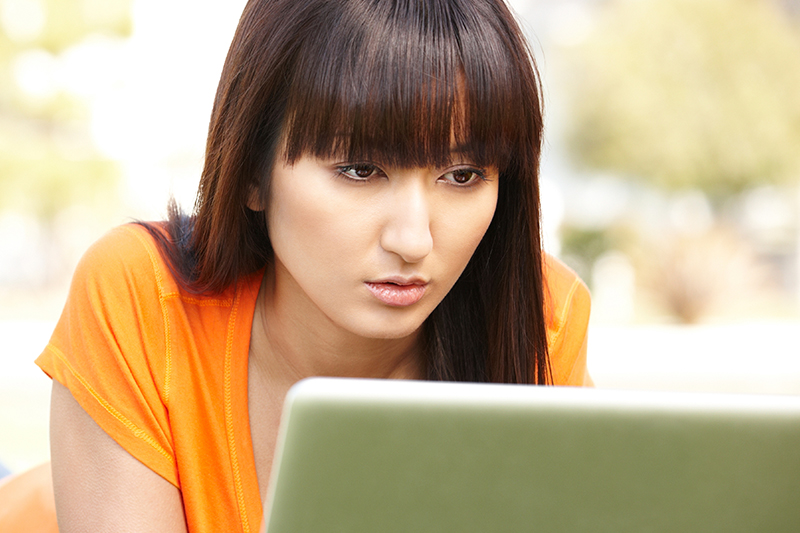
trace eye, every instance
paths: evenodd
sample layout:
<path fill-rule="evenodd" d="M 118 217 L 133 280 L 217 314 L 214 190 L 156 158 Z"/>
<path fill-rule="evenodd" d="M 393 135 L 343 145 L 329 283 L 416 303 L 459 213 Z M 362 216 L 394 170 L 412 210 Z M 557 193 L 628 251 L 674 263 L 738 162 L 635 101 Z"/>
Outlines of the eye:
<path fill-rule="evenodd" d="M 337 167 L 337 172 L 342 176 L 357 181 L 365 181 L 379 174 L 380 170 L 375 165 L 364 163 L 357 164 Z"/>
<path fill-rule="evenodd" d="M 458 186 L 470 186 L 481 180 L 485 180 L 485 173 L 479 170 L 472 168 L 460 168 L 446 173 L 439 178 L 449 183 Z"/>

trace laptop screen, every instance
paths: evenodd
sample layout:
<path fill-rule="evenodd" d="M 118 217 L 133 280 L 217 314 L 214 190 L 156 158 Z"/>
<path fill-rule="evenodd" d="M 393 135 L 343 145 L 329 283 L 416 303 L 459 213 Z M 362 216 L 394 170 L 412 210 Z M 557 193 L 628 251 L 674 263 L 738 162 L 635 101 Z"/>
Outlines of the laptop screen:
<path fill-rule="evenodd" d="M 330 532 L 518 532 L 526 531 L 591 532 L 696 531 L 709 532 L 800 531 L 800 397 L 642 392 L 525 386 L 317 378 L 298 383 L 287 397 L 265 515 L 269 533 Z"/>

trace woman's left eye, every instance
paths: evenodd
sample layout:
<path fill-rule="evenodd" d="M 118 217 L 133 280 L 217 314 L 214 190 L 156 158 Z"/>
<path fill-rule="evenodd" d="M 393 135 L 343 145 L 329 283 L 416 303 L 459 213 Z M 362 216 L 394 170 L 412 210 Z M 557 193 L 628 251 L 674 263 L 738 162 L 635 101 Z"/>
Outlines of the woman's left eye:
<path fill-rule="evenodd" d="M 484 173 L 476 169 L 468 168 L 461 168 L 449 172 L 441 176 L 442 179 L 454 185 L 461 186 L 469 186 L 480 180 L 485 180 L 485 176 Z"/>
<path fill-rule="evenodd" d="M 377 174 L 379 171 L 378 167 L 370 164 L 353 164 L 355 165 L 350 165 L 338 167 L 337 170 L 339 174 L 347 178 L 357 181 L 365 181 Z"/>

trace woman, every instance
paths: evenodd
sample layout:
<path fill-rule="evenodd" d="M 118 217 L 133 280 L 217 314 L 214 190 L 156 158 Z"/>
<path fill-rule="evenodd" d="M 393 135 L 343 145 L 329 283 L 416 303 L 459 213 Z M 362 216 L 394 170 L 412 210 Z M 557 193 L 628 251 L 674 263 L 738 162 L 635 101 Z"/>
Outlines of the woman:
<path fill-rule="evenodd" d="M 251 0 L 245 8 L 222 73 L 211 119 L 205 162 L 194 215 L 185 217 L 175 208 L 166 224 L 129 225 L 113 231 L 89 250 L 77 269 L 64 314 L 38 364 L 54 379 L 51 431 L 54 484 L 61 531 L 255 531 L 259 526 L 283 396 L 296 380 L 314 375 L 586 385 L 585 340 L 589 303 L 586 288 L 569 270 L 542 254 L 539 235 L 538 172 L 542 127 L 539 83 L 522 33 L 502 0 Z"/>

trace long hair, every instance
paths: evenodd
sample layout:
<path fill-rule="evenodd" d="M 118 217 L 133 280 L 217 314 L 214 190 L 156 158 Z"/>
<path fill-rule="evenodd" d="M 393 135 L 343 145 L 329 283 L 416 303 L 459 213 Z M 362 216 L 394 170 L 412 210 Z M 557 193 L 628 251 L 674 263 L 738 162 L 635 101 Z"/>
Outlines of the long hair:
<path fill-rule="evenodd" d="M 272 257 L 264 213 L 249 210 L 248 200 L 255 190 L 266 206 L 272 168 L 278 156 L 292 163 L 305 154 L 323 157 L 342 154 L 351 160 L 373 160 L 399 167 L 443 165 L 448 161 L 454 140 L 475 163 L 499 168 L 499 195 L 494 218 L 461 277 L 424 324 L 424 343 L 429 379 L 549 384 L 550 376 L 545 325 L 538 178 L 542 136 L 541 89 L 533 58 L 520 29 L 503 0 L 250 0 L 245 8 L 222 71 L 211 118 L 203 172 L 193 215 L 185 216 L 172 204 L 166 233 L 149 226 L 179 280 L 186 289 L 197 293 L 222 291 L 243 276 L 267 265 Z"/>

